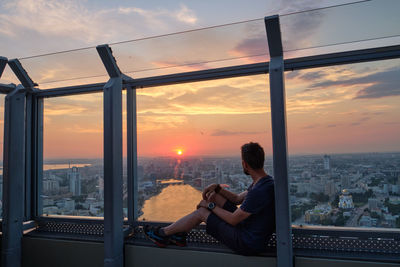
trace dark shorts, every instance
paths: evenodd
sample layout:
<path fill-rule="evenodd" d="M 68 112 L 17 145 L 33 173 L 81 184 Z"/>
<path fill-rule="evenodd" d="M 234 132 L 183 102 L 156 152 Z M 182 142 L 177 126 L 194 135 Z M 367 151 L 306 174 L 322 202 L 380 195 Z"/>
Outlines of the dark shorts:
<path fill-rule="evenodd" d="M 212 212 L 208 217 L 206 224 L 206 230 L 208 234 L 212 236 L 235 252 L 239 254 L 246 255 L 252 255 L 256 254 L 254 251 L 246 247 L 243 243 L 241 237 L 241 230 L 239 226 L 233 226 L 224 221 Z M 232 203 L 227 201 L 223 207 L 223 209 L 233 212 L 237 209 L 237 206 Z"/>

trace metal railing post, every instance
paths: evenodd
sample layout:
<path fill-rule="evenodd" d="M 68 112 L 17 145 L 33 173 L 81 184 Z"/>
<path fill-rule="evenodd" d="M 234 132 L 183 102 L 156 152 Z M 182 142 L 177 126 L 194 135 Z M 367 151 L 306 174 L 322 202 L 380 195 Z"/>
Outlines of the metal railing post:
<path fill-rule="evenodd" d="M 30 203 L 31 181 L 31 141 L 30 137 L 31 123 L 31 93 L 35 91 L 34 87 L 36 85 L 22 66 L 18 59 L 7 61 L 10 67 L 21 83 L 15 90 L 11 92 L 6 96 L 5 105 L 4 144 L 4 159 L 3 214 L 3 235 L 2 266 L 9 267 L 21 266 L 21 244 L 23 232 L 23 222 L 26 217 L 30 215 L 31 201 Z"/>
<path fill-rule="evenodd" d="M 21 244 L 23 232 L 24 202 L 24 193 L 25 165 L 25 90 L 23 86 L 19 85 L 15 90 L 7 95 L 5 100 L 4 133 L 3 188 L 3 216 L 2 229 L 3 233 L 2 240 L 2 266 L 7 267 L 17 267 L 21 266 Z"/>
<path fill-rule="evenodd" d="M 128 220 L 131 225 L 138 217 L 138 191 L 137 150 L 137 121 L 136 88 L 132 87 L 128 87 L 127 90 L 127 150 L 127 177 L 128 199 Z"/>
<path fill-rule="evenodd" d="M 122 75 L 119 69 L 108 45 L 99 45 L 97 50 L 110 77 L 104 88 L 103 96 L 104 110 L 104 183 L 104 267 L 122 267 L 124 262 L 123 255 L 123 245 L 124 240 L 123 233 L 123 186 L 122 171 L 123 167 L 122 162 Z"/>
<path fill-rule="evenodd" d="M 286 122 L 284 72 L 283 50 L 282 45 L 279 20 L 279 16 L 265 17 L 265 22 L 268 40 L 270 55 L 269 74 L 270 88 L 271 115 L 273 146 L 273 162 L 275 182 L 275 202 L 277 250 L 277 267 L 286 267 L 293 266 L 293 258 L 292 243 L 291 224 L 289 196 L 288 170 L 287 155 L 287 145 Z"/>

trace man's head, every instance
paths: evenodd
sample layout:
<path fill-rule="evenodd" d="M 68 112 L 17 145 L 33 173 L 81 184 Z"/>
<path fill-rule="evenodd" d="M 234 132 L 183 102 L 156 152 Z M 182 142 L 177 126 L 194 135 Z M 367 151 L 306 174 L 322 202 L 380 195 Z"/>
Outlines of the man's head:
<path fill-rule="evenodd" d="M 249 175 L 249 167 L 253 170 L 257 170 L 262 169 L 264 165 L 265 155 L 263 148 L 257 143 L 249 142 L 251 143 L 244 144 L 241 148 L 241 152 L 243 164 L 243 170 L 246 175 Z"/>

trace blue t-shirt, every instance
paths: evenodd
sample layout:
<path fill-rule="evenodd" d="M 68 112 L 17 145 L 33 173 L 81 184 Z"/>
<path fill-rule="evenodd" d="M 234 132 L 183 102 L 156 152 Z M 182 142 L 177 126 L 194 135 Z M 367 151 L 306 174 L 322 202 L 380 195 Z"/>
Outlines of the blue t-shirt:
<path fill-rule="evenodd" d="M 241 238 L 245 245 L 256 250 L 263 251 L 268 237 L 275 231 L 275 215 L 274 192 L 274 179 L 268 175 L 260 179 L 253 187 L 253 183 L 248 189 L 248 192 L 240 208 L 246 212 L 251 213 L 251 215 L 240 223 L 240 228 Z"/>

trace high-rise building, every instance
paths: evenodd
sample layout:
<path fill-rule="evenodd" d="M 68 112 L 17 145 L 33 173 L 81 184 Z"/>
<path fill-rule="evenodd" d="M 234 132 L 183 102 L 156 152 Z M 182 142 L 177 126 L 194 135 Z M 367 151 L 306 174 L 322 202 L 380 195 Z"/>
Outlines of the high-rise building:
<path fill-rule="evenodd" d="M 346 175 L 345 175 L 341 177 L 341 187 L 342 191 L 344 189 L 349 189 L 350 187 L 350 177 Z"/>
<path fill-rule="evenodd" d="M 375 198 L 369 198 L 368 201 L 368 207 L 371 211 L 378 208 L 379 202 L 379 200 Z"/>
<path fill-rule="evenodd" d="M 68 178 L 70 187 L 69 186 L 70 191 L 74 196 L 78 196 L 81 195 L 81 179 L 80 174 L 77 167 L 73 167 L 68 170 L 67 177 Z"/>
<path fill-rule="evenodd" d="M 336 194 L 336 187 L 333 181 L 327 181 L 329 182 L 325 183 L 325 194 L 331 197 L 332 196 Z"/>
<path fill-rule="evenodd" d="M 324 155 L 324 169 L 326 170 L 330 170 L 331 166 L 330 165 L 330 156 L 326 155 Z"/>

